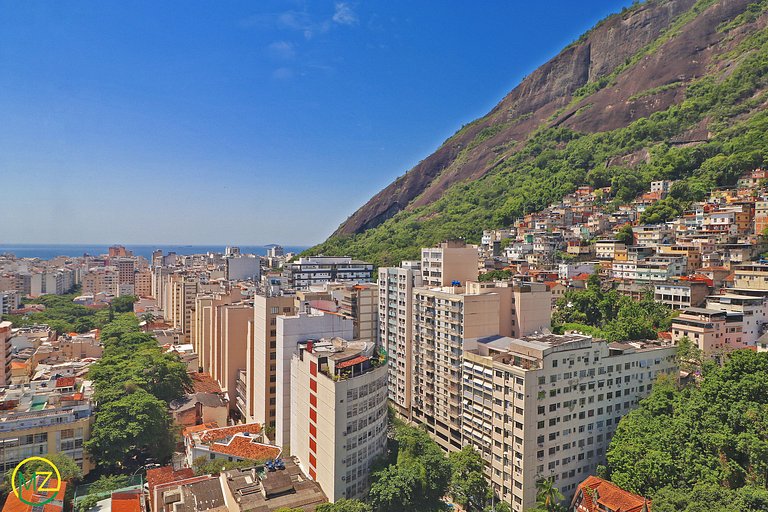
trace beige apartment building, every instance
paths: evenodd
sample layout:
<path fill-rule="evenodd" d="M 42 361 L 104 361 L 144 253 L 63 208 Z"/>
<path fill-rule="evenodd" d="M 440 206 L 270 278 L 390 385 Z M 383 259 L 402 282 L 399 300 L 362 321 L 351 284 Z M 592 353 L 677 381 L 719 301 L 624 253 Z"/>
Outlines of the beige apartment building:
<path fill-rule="evenodd" d="M 221 292 L 198 294 L 195 299 L 194 316 L 194 329 L 191 341 L 198 356 L 198 363 L 205 373 L 210 373 L 216 357 L 213 350 L 216 346 L 216 339 L 220 334 L 221 330 L 220 323 L 219 306 L 230 304 L 240 301 L 242 297 L 239 289 L 235 288 L 228 292 Z"/>
<path fill-rule="evenodd" d="M 152 297 L 152 272 L 147 268 L 143 269 L 137 270 L 134 279 L 134 290 L 136 295 L 140 297 Z"/>
<path fill-rule="evenodd" d="M 277 379 L 277 318 L 282 315 L 294 315 L 297 310 L 295 295 L 278 295 L 274 296 L 254 295 L 253 300 L 254 313 L 252 327 L 253 331 L 246 355 L 246 372 L 241 376 L 247 381 L 241 386 L 245 391 L 245 395 L 242 399 L 244 411 L 241 411 L 249 422 L 256 422 L 272 428 L 276 427 Z"/>
<path fill-rule="evenodd" d="M 82 295 L 96 295 L 102 293 L 116 295 L 118 290 L 119 276 L 117 269 L 114 267 L 99 267 L 90 269 L 83 275 L 82 284 Z"/>
<path fill-rule="evenodd" d="M 354 331 L 353 336 L 355 340 L 365 340 L 377 342 L 379 337 L 378 294 L 378 284 L 365 283 L 348 286 L 344 290 L 340 306 L 340 313 L 354 320 Z"/>
<path fill-rule="evenodd" d="M 461 287 L 468 281 L 475 281 L 478 277 L 478 248 L 472 245 L 468 245 L 461 241 L 448 241 L 431 248 L 423 248 L 421 254 L 421 270 L 424 287 L 435 287 L 450 286 L 456 281 Z"/>
<path fill-rule="evenodd" d="M 3 411 L 3 420 L 0 424 L 0 470 L 4 472 L 11 471 L 20 462 L 29 456 L 45 456 L 49 454 L 63 453 L 71 457 L 86 475 L 95 466 L 85 453 L 83 445 L 89 438 L 93 418 L 90 398 L 92 390 L 83 388 L 81 382 L 77 382 L 74 377 L 64 377 L 46 381 L 38 381 L 9 388 L 0 388 L 0 407 Z"/>
<path fill-rule="evenodd" d="M 380 341 L 387 353 L 389 374 L 388 397 L 401 416 L 410 419 L 413 375 L 412 338 L 413 315 L 412 311 L 413 289 L 422 285 L 420 261 L 403 261 L 400 267 L 379 268 L 379 315 Z"/>
<path fill-rule="evenodd" d="M 237 378 L 240 371 L 246 369 L 247 348 L 251 341 L 250 336 L 252 332 L 249 328 L 249 324 L 253 319 L 253 308 L 250 304 L 238 303 L 236 304 L 223 304 L 215 307 L 215 313 L 219 327 L 213 340 L 212 357 L 210 371 L 211 375 L 228 395 L 231 407 L 235 407 L 236 401 Z"/>
<path fill-rule="evenodd" d="M 687 337 L 706 355 L 712 355 L 747 347 L 743 340 L 743 314 L 716 309 L 698 308 L 688 308 L 672 320 L 671 330 L 673 342 L 678 343 L 683 337 Z"/>
<path fill-rule="evenodd" d="M 169 275 L 166 282 L 166 288 L 164 296 L 163 312 L 165 320 L 181 332 L 180 340 L 184 343 L 191 343 L 192 339 L 195 301 L 199 288 L 199 283 L 197 278 L 183 273 L 175 273 Z"/>
<path fill-rule="evenodd" d="M 754 262 L 733 266 L 733 288 L 740 289 L 768 290 L 768 264 Z"/>
<path fill-rule="evenodd" d="M 462 364 L 462 436 L 464 444 L 471 444 L 482 452 L 495 492 L 517 512 L 522 512 L 536 506 L 537 480 L 550 477 L 568 499 L 583 479 L 595 472 L 597 465 L 604 463 L 606 451 L 619 420 L 637 405 L 638 401 L 650 393 L 654 380 L 661 374 L 676 374 L 675 347 L 654 342 L 609 343 L 578 335 L 539 335 L 517 339 L 498 336 L 466 341 Z"/>
<path fill-rule="evenodd" d="M 364 498 L 370 487 L 369 475 L 372 464 L 386 450 L 387 434 L 387 368 L 374 343 L 333 338 L 329 340 L 308 341 L 299 345 L 291 360 L 291 453 L 298 458 L 301 469 L 320 485 L 331 503 L 344 498 Z"/>
<path fill-rule="evenodd" d="M 476 338 L 494 335 L 500 333 L 500 295 L 495 293 L 469 294 L 461 287 L 445 287 L 438 289 L 414 289 L 413 294 L 413 389 L 411 417 L 413 421 L 424 424 L 439 444 L 446 450 L 458 450 L 462 448 L 461 427 L 461 362 L 463 341 L 467 338 Z"/>

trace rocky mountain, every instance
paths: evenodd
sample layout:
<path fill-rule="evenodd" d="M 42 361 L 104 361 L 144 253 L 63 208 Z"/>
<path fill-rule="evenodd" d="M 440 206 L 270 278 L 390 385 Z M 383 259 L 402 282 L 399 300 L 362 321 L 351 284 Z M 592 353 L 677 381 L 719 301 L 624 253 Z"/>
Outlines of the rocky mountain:
<path fill-rule="evenodd" d="M 591 181 L 627 180 L 627 166 L 643 181 L 663 176 L 704 180 L 700 167 L 716 156 L 736 157 L 721 145 L 731 137 L 726 131 L 738 123 L 756 122 L 756 114 L 764 111 L 765 73 L 760 55 L 767 53 L 768 1 L 742 0 L 649 0 L 605 19 L 526 78 L 486 115 L 460 129 L 432 154 L 384 189 L 348 218 L 326 242 L 311 252 L 343 252 L 389 264 L 412 254 L 419 243 L 433 243 L 444 237 L 456 235 L 478 240 L 481 229 L 503 225 L 524 212 L 544 206 L 573 187 Z M 659 167 L 681 147 L 698 144 L 712 150 L 692 168 L 684 165 L 671 169 Z M 747 90 L 732 77 L 739 72 L 749 74 Z M 555 186 L 544 192 L 537 189 L 556 176 Z M 708 177 L 720 182 L 724 174 L 716 171 Z M 586 156 L 582 146 L 598 145 Z M 468 219 L 482 224 L 467 225 Z"/>

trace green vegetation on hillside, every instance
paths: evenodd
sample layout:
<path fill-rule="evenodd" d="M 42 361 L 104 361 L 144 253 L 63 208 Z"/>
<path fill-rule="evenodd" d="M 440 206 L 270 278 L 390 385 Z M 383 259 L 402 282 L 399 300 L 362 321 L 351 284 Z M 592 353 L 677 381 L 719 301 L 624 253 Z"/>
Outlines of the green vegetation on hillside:
<path fill-rule="evenodd" d="M 599 278 L 593 274 L 588 281 L 588 288 L 584 290 L 570 290 L 558 299 L 552 320 L 553 330 L 560 333 L 570 329 L 610 341 L 619 341 L 649 339 L 656 339 L 658 331 L 669 330 L 673 313 L 666 305 L 655 302 L 650 291 L 638 302 L 614 290 L 605 291 L 601 289 Z"/>
<path fill-rule="evenodd" d="M 704 378 L 700 385 L 691 385 L 681 388 L 669 377 L 662 378 L 655 384 L 651 395 L 639 403 L 639 407 L 621 420 L 612 441 L 607 455 L 608 475 L 613 482 L 625 489 L 652 499 L 654 512 L 693 512 L 704 511 L 731 512 L 754 512 L 768 510 L 768 393 L 768 354 L 743 350 L 732 353 L 729 359 L 721 368 L 710 362 L 704 364 Z"/>
<path fill-rule="evenodd" d="M 344 254 L 387 265 L 417 257 L 419 248 L 451 238 L 462 237 L 473 243 L 478 243 L 483 229 L 504 227 L 523 214 L 540 210 L 584 184 L 597 187 L 612 186 L 616 201 L 628 201 L 649 187 L 650 181 L 662 179 L 680 180 L 689 198 L 700 197 L 714 187 L 734 184 L 739 175 L 763 164 L 768 158 L 768 112 L 764 107 L 768 97 L 764 89 L 768 83 L 768 28 L 747 37 L 728 57 L 733 63 L 723 75 L 699 77 L 686 88 L 686 100 L 667 109 L 636 120 L 627 127 L 600 133 L 579 133 L 565 127 L 540 127 L 520 150 L 510 155 L 491 172 L 480 179 L 455 185 L 439 199 L 429 205 L 399 213 L 379 226 L 356 235 L 335 236 L 309 250 L 309 254 Z M 703 121 L 707 121 L 711 137 L 707 142 L 689 145 L 674 145 L 670 141 Z M 650 160 L 633 169 L 609 164 L 612 158 L 632 154 L 643 149 L 650 149 Z M 711 2 L 706 0 L 680 18 L 686 23 Z M 660 219 L 669 215 L 668 211 L 653 211 Z M 658 44 L 639 52 L 644 55 L 658 48 Z M 665 37 L 673 36 L 679 24 L 668 30 Z"/>

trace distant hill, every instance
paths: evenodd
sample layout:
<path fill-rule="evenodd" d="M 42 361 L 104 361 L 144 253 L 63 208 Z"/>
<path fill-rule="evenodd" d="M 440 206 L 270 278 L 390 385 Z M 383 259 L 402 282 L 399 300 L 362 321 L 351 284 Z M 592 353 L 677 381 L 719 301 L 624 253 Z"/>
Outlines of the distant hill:
<path fill-rule="evenodd" d="M 306 252 L 350 255 L 388 265 L 417 255 L 418 248 L 448 238 L 462 237 L 478 242 L 483 228 L 504 227 L 524 213 L 541 209 L 581 185 L 612 186 L 619 197 L 631 198 L 655 179 L 685 179 L 693 196 L 714 186 L 734 183 L 739 174 L 768 160 L 768 0 L 650 0 L 608 17 L 527 77 L 485 116 L 461 128 L 436 151 L 376 195 L 350 217 L 325 242 Z"/>

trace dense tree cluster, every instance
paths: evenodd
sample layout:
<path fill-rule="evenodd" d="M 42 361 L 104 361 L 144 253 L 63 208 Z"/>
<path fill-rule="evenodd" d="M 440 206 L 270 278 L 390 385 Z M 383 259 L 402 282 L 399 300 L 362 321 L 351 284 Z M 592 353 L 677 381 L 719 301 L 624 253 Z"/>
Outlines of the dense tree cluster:
<path fill-rule="evenodd" d="M 662 304 L 655 302 L 651 292 L 646 293 L 642 299 L 637 301 L 621 294 L 613 289 L 606 291 L 601 288 L 599 278 L 595 274 L 588 280 L 588 288 L 583 290 L 569 290 L 556 303 L 556 309 L 553 313 L 553 327 L 558 333 L 567 330 L 576 330 L 611 341 L 647 339 L 656 339 L 659 331 L 668 330 L 673 312 Z"/>
<path fill-rule="evenodd" d="M 174 431 L 168 411 L 168 403 L 191 388 L 191 381 L 185 364 L 174 354 L 163 353 L 152 335 L 140 332 L 138 320 L 131 312 L 115 315 L 115 319 L 103 328 L 101 335 L 104 351 L 102 359 L 92 365 L 89 371 L 89 378 L 94 381 L 96 399 L 98 406 L 90 440 L 85 444 L 92 458 L 102 467 L 110 469 L 139 467 L 147 457 L 165 461 L 171 455 L 174 444 Z"/>
<path fill-rule="evenodd" d="M 768 354 L 744 350 L 734 352 L 722 367 L 709 363 L 704 364 L 704 377 L 699 383 L 681 388 L 671 378 L 662 378 L 656 383 L 650 396 L 641 402 L 638 408 L 622 419 L 612 440 L 608 454 L 608 475 L 614 483 L 629 491 L 652 498 L 654 512 L 684 511 L 758 512 L 768 510 L 768 393 Z"/>

